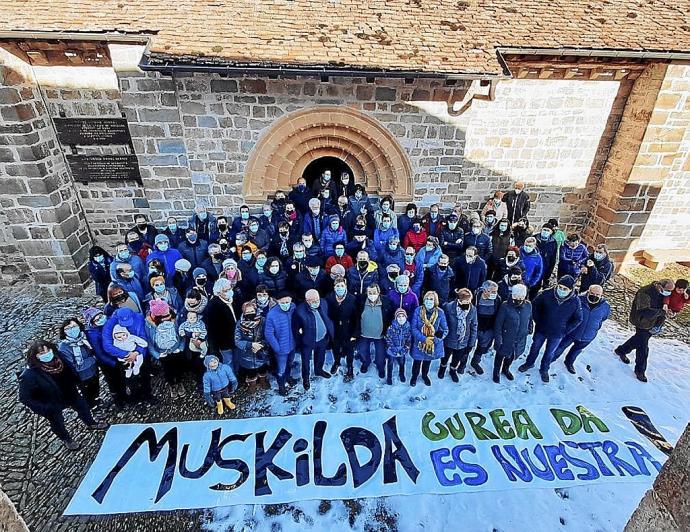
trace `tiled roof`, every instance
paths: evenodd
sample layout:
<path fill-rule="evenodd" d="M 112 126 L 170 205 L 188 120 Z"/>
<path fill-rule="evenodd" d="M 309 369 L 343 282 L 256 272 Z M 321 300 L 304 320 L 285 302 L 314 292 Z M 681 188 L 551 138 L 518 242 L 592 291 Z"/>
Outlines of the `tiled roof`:
<path fill-rule="evenodd" d="M 496 53 L 496 47 L 578 48 L 647 51 L 690 51 L 690 0 L 90 0 L 0 0 L 0 31 L 53 31 L 151 33 L 150 54 L 187 58 L 196 57 L 219 58 L 234 64 L 316 66 L 425 72 L 497 74 L 501 72 Z"/>

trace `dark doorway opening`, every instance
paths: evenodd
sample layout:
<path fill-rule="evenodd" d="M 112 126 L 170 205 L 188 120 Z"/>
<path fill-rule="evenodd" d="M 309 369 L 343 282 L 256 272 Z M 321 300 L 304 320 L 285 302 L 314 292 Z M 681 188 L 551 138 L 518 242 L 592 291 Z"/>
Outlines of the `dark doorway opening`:
<path fill-rule="evenodd" d="M 303 177 L 307 180 L 307 186 L 311 188 L 313 182 L 320 178 L 320 177 L 325 170 L 330 170 L 332 178 L 339 185 L 342 172 L 348 172 L 351 177 L 351 181 L 355 177 L 350 167 L 343 161 L 337 157 L 327 156 L 318 158 L 308 164 L 303 173 Z"/>

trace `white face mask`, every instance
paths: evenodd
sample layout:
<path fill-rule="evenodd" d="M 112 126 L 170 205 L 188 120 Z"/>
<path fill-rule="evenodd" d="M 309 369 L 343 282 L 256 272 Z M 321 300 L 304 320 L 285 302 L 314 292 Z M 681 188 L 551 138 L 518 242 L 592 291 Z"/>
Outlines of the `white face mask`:
<path fill-rule="evenodd" d="M 378 294 L 367 294 L 367 297 L 370 302 L 376 302 L 378 298 Z"/>
<path fill-rule="evenodd" d="M 522 189 L 515 189 L 515 193 L 518 194 L 522 193 Z"/>
<path fill-rule="evenodd" d="M 404 325 L 406 322 L 407 321 L 405 317 L 401 316 L 400 316 L 396 318 L 397 323 L 401 325 Z"/>

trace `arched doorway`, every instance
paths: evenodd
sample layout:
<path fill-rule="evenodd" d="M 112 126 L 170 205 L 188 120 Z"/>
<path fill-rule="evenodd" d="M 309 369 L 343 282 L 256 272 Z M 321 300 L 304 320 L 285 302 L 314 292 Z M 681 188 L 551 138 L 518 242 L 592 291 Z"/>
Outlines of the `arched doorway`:
<path fill-rule="evenodd" d="M 246 166 L 243 187 L 244 198 L 250 202 L 263 201 L 276 190 L 287 190 L 294 185 L 313 161 L 327 157 L 336 158 L 345 163 L 352 171 L 355 183 L 362 183 L 370 193 L 382 195 L 389 194 L 402 201 L 410 201 L 412 197 L 412 169 L 406 153 L 392 134 L 378 121 L 362 112 L 348 107 L 332 106 L 318 106 L 289 113 L 282 117 L 264 132 L 252 151 Z"/>
<path fill-rule="evenodd" d="M 306 167 L 303 172 L 302 176 L 306 179 L 308 187 L 311 187 L 313 182 L 319 179 L 322 174 L 326 169 L 331 171 L 332 178 L 335 182 L 340 183 L 340 177 L 343 172 L 347 172 L 350 176 L 354 175 L 352 170 L 341 158 L 330 156 L 325 156 L 312 160 Z"/>

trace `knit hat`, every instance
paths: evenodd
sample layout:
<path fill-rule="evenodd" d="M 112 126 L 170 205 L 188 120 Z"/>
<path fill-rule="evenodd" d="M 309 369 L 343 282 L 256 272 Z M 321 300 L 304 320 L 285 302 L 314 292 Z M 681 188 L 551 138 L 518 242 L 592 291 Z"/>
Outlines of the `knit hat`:
<path fill-rule="evenodd" d="M 228 258 L 229 259 L 225 259 L 222 264 L 223 268 L 224 269 L 225 269 L 231 266 L 237 267 L 237 263 L 234 259 Z"/>
<path fill-rule="evenodd" d="M 574 288 L 576 280 L 571 276 L 569 275 L 564 275 L 558 280 L 558 284 L 561 285 L 565 286 L 571 289 L 571 290 Z"/>
<path fill-rule="evenodd" d="M 448 220 L 450 222 L 455 222 L 459 221 L 459 218 L 457 214 L 453 213 L 449 215 Z"/>
<path fill-rule="evenodd" d="M 200 267 L 198 267 L 193 270 L 192 276 L 194 280 L 195 279 L 200 276 L 207 276 L 207 274 L 206 270 Z"/>
<path fill-rule="evenodd" d="M 159 275 L 154 275 L 150 277 L 149 282 L 151 287 L 153 287 L 156 282 L 160 282 L 165 283 L 165 280 L 163 276 Z"/>
<path fill-rule="evenodd" d="M 103 311 L 95 307 L 89 307 L 84 310 L 82 314 L 84 322 L 87 328 L 91 325 L 94 318 L 98 315 L 103 313 Z"/>
<path fill-rule="evenodd" d="M 127 328 L 122 326 L 123 325 L 116 324 L 113 328 L 112 334 L 114 339 L 116 334 L 125 333 L 129 334 L 129 332 Z"/>
<path fill-rule="evenodd" d="M 315 255 L 309 255 L 305 260 L 305 266 L 310 267 L 314 267 L 321 266 L 321 262 L 319 258 Z"/>
<path fill-rule="evenodd" d="M 387 273 L 396 272 L 400 272 L 400 268 L 398 264 L 391 263 L 393 264 L 389 264 L 386 268 Z"/>
<path fill-rule="evenodd" d="M 274 299 L 279 300 L 286 297 L 293 297 L 292 293 L 287 290 L 280 290 L 275 294 Z"/>
<path fill-rule="evenodd" d="M 522 299 L 526 298 L 527 294 L 527 287 L 523 284 L 516 284 L 518 285 L 514 285 L 511 289 L 511 294 L 513 298 Z"/>
<path fill-rule="evenodd" d="M 397 319 L 398 316 L 401 315 L 405 316 L 407 319 L 407 314 L 405 310 L 403 308 L 399 308 L 395 310 L 394 317 Z"/>
<path fill-rule="evenodd" d="M 191 264 L 188 260 L 184 259 L 180 259 L 176 261 L 174 266 L 176 270 L 186 273 L 191 269 Z"/>
<path fill-rule="evenodd" d="M 204 357 L 204 366 L 208 369 L 210 369 L 209 366 L 212 361 L 215 360 L 219 362 L 220 362 L 218 358 L 214 355 L 206 355 L 208 356 Z"/>
<path fill-rule="evenodd" d="M 328 219 L 329 224 L 335 221 L 340 221 L 340 217 L 336 214 L 332 214 Z"/>
<path fill-rule="evenodd" d="M 156 246 L 160 243 L 165 242 L 169 243 L 169 239 L 167 235 L 163 233 L 159 233 L 154 239 L 154 243 Z"/>
<path fill-rule="evenodd" d="M 167 302 L 163 300 L 152 299 L 149 303 L 149 307 L 150 315 L 153 317 L 166 315 L 170 313 L 170 308 Z"/>

